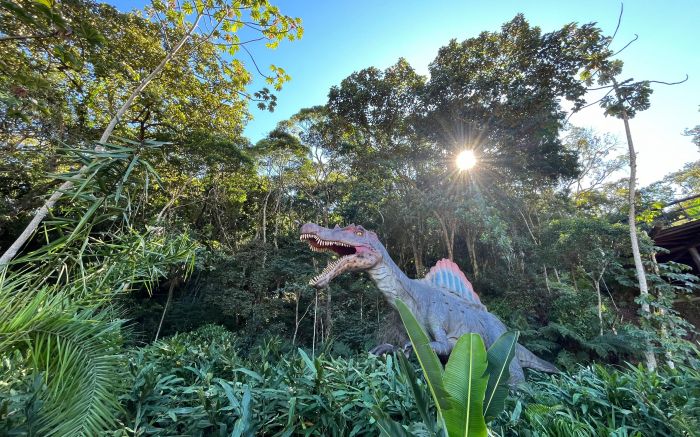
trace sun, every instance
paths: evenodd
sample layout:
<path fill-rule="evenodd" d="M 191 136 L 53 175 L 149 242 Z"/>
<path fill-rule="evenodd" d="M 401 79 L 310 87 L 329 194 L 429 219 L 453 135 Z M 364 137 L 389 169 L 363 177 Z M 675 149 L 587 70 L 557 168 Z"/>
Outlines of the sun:
<path fill-rule="evenodd" d="M 461 171 L 465 171 L 471 169 L 476 165 L 477 161 L 476 156 L 472 150 L 464 150 L 458 154 L 456 160 L 456 164 L 457 168 Z"/>

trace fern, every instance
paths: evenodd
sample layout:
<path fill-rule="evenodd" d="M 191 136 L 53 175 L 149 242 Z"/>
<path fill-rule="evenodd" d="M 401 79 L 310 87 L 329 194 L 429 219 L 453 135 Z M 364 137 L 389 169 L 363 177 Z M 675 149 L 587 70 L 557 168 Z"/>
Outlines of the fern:
<path fill-rule="evenodd" d="M 30 409 L 11 409 L 4 419 L 15 426 L 9 433 L 26 432 L 39 435 L 96 435 L 114 426 L 119 408 L 118 395 L 123 392 L 122 323 L 111 306 L 114 297 L 134 287 L 149 286 L 168 272 L 173 264 L 192 264 L 193 243 L 185 236 L 169 236 L 159 229 L 137 231 L 130 222 L 133 200 L 139 199 L 147 186 L 132 179 L 142 162 L 144 172 L 150 173 L 150 165 L 139 160 L 138 147 L 107 146 L 104 152 L 69 150 L 89 168 L 84 174 L 66 174 L 61 177 L 75 179 L 74 189 L 63 197 L 70 200 L 60 207 L 61 216 L 54 216 L 44 224 L 45 244 L 0 269 L 0 356 L 15 363 L 21 369 L 19 373 L 37 382 L 31 386 Z"/>

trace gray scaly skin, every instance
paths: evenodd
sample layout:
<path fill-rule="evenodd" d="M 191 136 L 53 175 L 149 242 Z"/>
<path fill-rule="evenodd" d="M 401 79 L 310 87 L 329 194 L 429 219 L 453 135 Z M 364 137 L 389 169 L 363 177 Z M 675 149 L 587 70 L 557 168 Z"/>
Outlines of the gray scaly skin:
<path fill-rule="evenodd" d="M 426 331 L 432 341 L 429 346 L 442 358 L 448 357 L 457 340 L 465 333 L 480 333 L 487 348 L 507 330 L 506 326 L 495 316 L 487 311 L 483 305 L 475 304 L 456 294 L 432 285 L 429 281 L 409 279 L 393 261 L 375 233 L 358 226 L 352 225 L 342 228 L 329 229 L 312 223 L 308 223 L 302 226 L 300 240 L 308 242 L 311 249 L 315 251 L 334 253 L 340 257 L 328 265 L 323 272 L 310 281 L 310 285 L 317 288 L 326 287 L 332 279 L 347 271 L 367 271 L 390 305 L 396 309 L 395 303 L 398 298 L 406 304 Z M 557 368 L 550 363 L 537 357 L 523 346 L 517 345 L 516 357 L 510 364 L 511 385 L 524 381 L 523 367 L 554 373 L 558 372 Z"/>

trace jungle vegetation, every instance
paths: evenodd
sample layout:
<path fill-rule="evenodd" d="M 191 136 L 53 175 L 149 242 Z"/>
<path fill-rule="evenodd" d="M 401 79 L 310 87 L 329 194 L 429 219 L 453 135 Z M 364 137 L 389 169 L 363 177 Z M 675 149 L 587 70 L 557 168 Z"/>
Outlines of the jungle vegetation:
<path fill-rule="evenodd" d="M 488 308 L 519 334 L 519 342 L 565 371 L 555 376 L 530 373 L 530 383 L 507 397 L 502 414 L 487 419 L 491 435 L 588 436 L 698 435 L 700 427 L 700 354 L 697 348 L 697 278 L 682 263 L 658 263 L 651 230 L 665 220 L 686 220 L 665 215 L 661 207 L 672 200 L 700 193 L 700 161 L 639 190 L 630 184 L 628 144 L 606 134 L 568 124 L 564 100 L 573 112 L 593 103 L 622 123 L 652 105 L 653 82 L 629 80 L 612 47 L 616 42 L 593 24 L 570 24 L 547 34 L 522 16 L 463 41 L 450 40 L 436 54 L 426 78 L 402 58 L 386 70 L 368 66 L 329 89 L 327 101 L 300 111 L 254 144 L 241 133 L 253 110 L 275 111 L 276 95 L 290 78 L 281 66 L 257 66 L 254 53 L 303 37 L 302 21 L 265 0 L 154 1 L 142 13 L 124 12 L 93 0 L 0 0 L 0 373 L 0 435 L 50 435 L 378 435 L 385 420 L 411 435 L 438 435 L 435 406 L 416 362 L 397 356 L 375 357 L 365 352 L 378 343 L 394 340 L 401 323 L 365 275 L 344 275 L 319 292 L 306 285 L 327 261 L 298 242 L 298 225 L 310 221 L 326 226 L 355 223 L 376 231 L 398 265 L 411 277 L 422 277 L 441 257 L 460 264 Z M 471 172 L 456 172 L 452 157 L 465 144 L 474 145 L 481 164 Z M 630 198 L 646 290 L 644 294 L 630 241 Z M 601 102 L 586 101 L 590 87 L 612 87 Z M 268 88 L 249 90 L 254 76 L 263 75 Z M 685 214 L 698 214 L 697 199 L 684 202 Z M 686 131 L 698 142 L 698 126 Z"/>

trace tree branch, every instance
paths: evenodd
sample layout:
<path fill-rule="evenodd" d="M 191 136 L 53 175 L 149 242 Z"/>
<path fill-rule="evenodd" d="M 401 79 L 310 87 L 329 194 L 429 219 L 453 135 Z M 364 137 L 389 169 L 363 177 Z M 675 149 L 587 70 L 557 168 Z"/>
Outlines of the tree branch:
<path fill-rule="evenodd" d="M 623 17 L 624 5 L 625 4 L 621 3 L 620 13 L 619 14 L 617 24 L 614 32 L 608 44 L 608 48 L 610 45 L 613 41 L 620 27 L 622 18 Z"/>
<path fill-rule="evenodd" d="M 50 38 L 55 37 L 62 35 L 66 35 L 66 36 L 70 34 L 70 32 L 66 32 L 59 30 L 53 32 L 48 34 L 28 35 L 16 35 L 0 36 L 0 42 L 10 41 L 15 40 L 40 39 Z"/>
<path fill-rule="evenodd" d="M 258 73 L 263 77 L 267 79 L 270 79 L 270 77 L 261 72 L 254 57 L 245 45 L 241 45 L 240 47 L 242 47 L 246 52 L 249 56 L 255 67 Z"/>
<path fill-rule="evenodd" d="M 668 82 L 655 80 L 643 81 L 644 82 L 651 83 L 655 83 L 667 85 L 675 85 L 680 84 L 685 82 L 689 79 L 689 75 L 687 74 L 686 73 L 686 77 L 682 80 L 675 82 Z"/>
<path fill-rule="evenodd" d="M 132 104 L 135 99 L 146 87 L 162 70 L 169 61 L 173 58 L 195 31 L 198 26 L 202 16 L 198 15 L 194 23 L 177 44 L 151 73 L 145 78 L 140 83 L 127 99 L 117 113 L 112 119 L 100 139 L 98 144 L 94 150 L 99 152 L 104 151 L 104 146 L 116 126 L 121 119 Z M 63 193 L 71 188 L 74 184 L 72 180 L 68 180 L 61 185 L 49 198 L 41 208 L 37 211 L 32 219 L 20 235 L 3 254 L 0 258 L 0 267 L 7 265 L 34 233 L 40 224 L 63 194 Z M 77 176 L 82 176 L 87 170 L 88 166 L 83 166 L 79 171 Z"/>
<path fill-rule="evenodd" d="M 635 33 L 635 37 L 619 50 L 610 56 L 614 56 L 613 57 L 617 55 L 623 51 L 627 48 L 633 43 L 638 40 L 639 36 L 636 34 Z"/>

